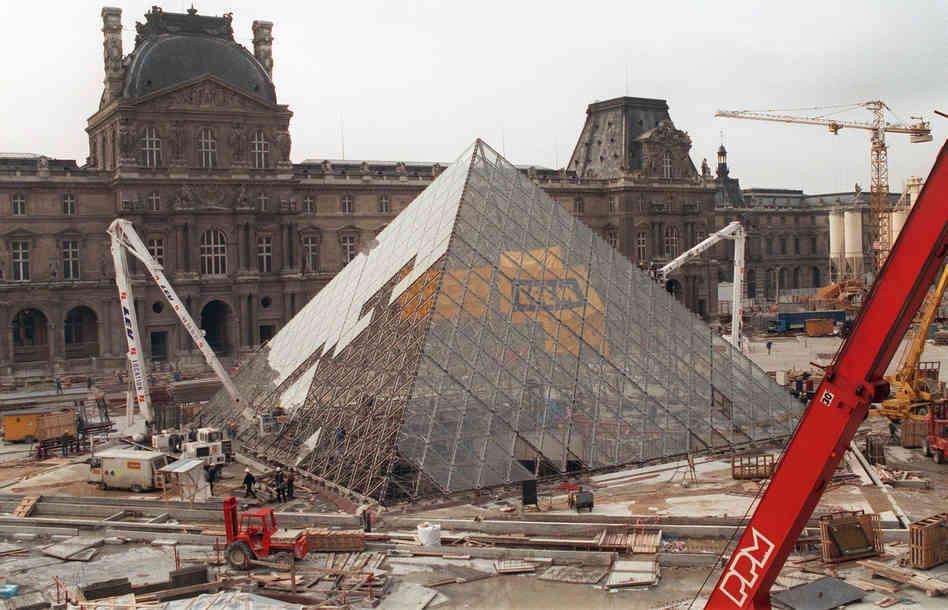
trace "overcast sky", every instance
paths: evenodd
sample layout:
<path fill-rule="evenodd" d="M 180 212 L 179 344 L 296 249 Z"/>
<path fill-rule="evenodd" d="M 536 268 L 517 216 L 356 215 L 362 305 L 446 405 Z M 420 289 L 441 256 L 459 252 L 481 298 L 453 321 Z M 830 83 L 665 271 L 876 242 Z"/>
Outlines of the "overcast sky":
<path fill-rule="evenodd" d="M 910 144 L 906 136 L 890 135 L 890 186 L 896 192 L 908 175 L 926 175 L 948 128 L 948 120 L 933 115 L 933 107 L 948 112 L 948 1 L 838 2 L 709 2 L 478 1 L 304 2 L 206 0 L 194 2 L 201 14 L 233 13 L 236 38 L 250 48 L 252 20 L 274 21 L 274 78 L 279 101 L 292 109 L 293 160 L 341 157 L 343 124 L 346 158 L 421 161 L 452 160 L 475 138 L 480 136 L 515 163 L 560 167 L 567 162 L 581 128 L 587 103 L 627 95 L 668 99 L 673 121 L 693 137 L 692 160 L 712 159 L 723 134 L 732 172 L 746 187 L 802 188 L 811 193 L 850 189 L 858 181 L 868 190 L 868 131 L 849 131 L 833 137 L 820 127 L 763 123 L 713 118 L 715 109 L 759 109 L 827 106 L 882 98 L 904 121 L 921 114 L 933 123 L 934 143 Z M 31 152 L 81 160 L 88 154 L 84 123 L 97 108 L 102 86 L 101 2 L 0 1 L 4 54 L 0 82 L 0 151 Z M 133 49 L 134 25 L 157 0 L 110 1 L 123 9 L 125 53 Z M 191 2 L 172 0 L 161 5 L 168 11 L 183 11 Z M 866 121 L 869 113 L 858 111 L 845 116 Z"/>

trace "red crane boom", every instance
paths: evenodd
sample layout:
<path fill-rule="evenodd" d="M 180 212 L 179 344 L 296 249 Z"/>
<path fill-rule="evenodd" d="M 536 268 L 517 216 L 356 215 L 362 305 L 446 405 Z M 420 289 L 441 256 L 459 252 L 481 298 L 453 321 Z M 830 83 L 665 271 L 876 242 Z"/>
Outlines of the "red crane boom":
<path fill-rule="evenodd" d="M 947 143 L 942 148 L 922 192 L 867 297 L 850 336 L 842 346 L 813 399 L 809 404 L 736 548 L 711 594 L 706 607 L 714 610 L 739 608 L 761 610 L 770 608 L 770 589 L 861 422 L 866 417 L 869 404 L 889 396 L 888 385 L 882 377 L 901 340 L 944 262 L 948 245 L 948 147 Z"/>

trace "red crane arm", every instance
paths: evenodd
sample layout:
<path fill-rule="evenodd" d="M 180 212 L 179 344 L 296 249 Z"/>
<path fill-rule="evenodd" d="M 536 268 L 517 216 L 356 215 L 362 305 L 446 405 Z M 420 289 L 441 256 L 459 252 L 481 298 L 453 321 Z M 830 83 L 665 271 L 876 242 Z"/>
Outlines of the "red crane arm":
<path fill-rule="evenodd" d="M 705 606 L 714 610 L 739 608 L 761 610 L 771 608 L 769 594 L 771 587 L 861 422 L 866 417 L 869 403 L 888 395 L 888 386 L 882 377 L 903 336 L 944 262 L 948 240 L 948 147 L 946 143 L 942 148 L 920 196 L 866 299 L 852 331 L 808 406 L 773 475 L 771 481 Z"/>

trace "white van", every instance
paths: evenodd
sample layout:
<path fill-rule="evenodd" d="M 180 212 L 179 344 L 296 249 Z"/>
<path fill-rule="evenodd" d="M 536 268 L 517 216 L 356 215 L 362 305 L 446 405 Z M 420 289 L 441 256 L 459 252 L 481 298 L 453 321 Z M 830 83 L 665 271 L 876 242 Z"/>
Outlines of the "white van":
<path fill-rule="evenodd" d="M 103 489 L 123 489 L 137 492 L 153 490 L 158 487 L 158 470 L 169 463 L 171 459 L 165 454 L 157 451 L 114 448 L 101 451 L 90 460 L 90 482 L 98 482 Z"/>

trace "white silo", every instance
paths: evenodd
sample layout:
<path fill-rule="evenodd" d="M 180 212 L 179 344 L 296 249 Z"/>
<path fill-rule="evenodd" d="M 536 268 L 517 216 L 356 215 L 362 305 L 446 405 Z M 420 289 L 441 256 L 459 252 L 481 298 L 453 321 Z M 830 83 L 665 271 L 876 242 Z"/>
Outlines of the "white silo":
<path fill-rule="evenodd" d="M 894 244 L 897 239 L 906 220 L 909 212 L 909 208 L 904 208 L 900 209 L 897 209 L 891 212 L 890 219 L 890 244 Z"/>
<path fill-rule="evenodd" d="M 844 212 L 840 209 L 832 209 L 829 214 L 829 229 L 830 249 L 829 251 L 830 261 L 831 281 L 839 281 L 845 275 L 846 269 L 845 265 L 844 242 Z"/>
<path fill-rule="evenodd" d="M 924 181 L 918 177 L 910 177 L 906 180 L 903 194 L 895 208 L 890 215 L 890 244 L 894 244 L 904 225 L 909 213 L 914 205 L 920 193 Z"/>
<path fill-rule="evenodd" d="M 847 267 L 851 275 L 855 277 L 861 276 L 863 272 L 863 250 L 862 227 L 862 212 L 858 209 L 853 210 L 846 210 L 844 213 L 844 249 Z"/>

